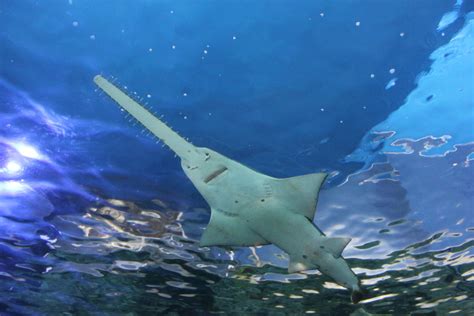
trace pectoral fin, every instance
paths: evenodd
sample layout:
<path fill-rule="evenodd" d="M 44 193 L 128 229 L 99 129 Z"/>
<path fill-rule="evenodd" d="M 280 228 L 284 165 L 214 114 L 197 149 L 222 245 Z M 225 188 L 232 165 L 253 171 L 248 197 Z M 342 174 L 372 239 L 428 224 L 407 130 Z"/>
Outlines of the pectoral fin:
<path fill-rule="evenodd" d="M 286 199 L 291 200 L 294 206 L 294 210 L 293 211 L 306 217 L 312 221 L 314 217 L 316 209 L 316 206 L 320 189 L 327 176 L 327 173 L 315 173 L 305 175 L 282 179 L 277 180 L 278 188 L 283 191 L 280 192 Z"/>
<path fill-rule="evenodd" d="M 304 271 L 312 269 L 310 266 L 303 262 L 295 259 L 290 258 L 290 260 L 288 268 L 288 272 L 290 273 L 294 273 L 302 271 Z"/>
<path fill-rule="evenodd" d="M 323 245 L 326 251 L 330 252 L 333 256 L 337 258 L 340 257 L 344 249 L 351 240 L 351 238 L 327 238 L 323 243 Z"/>
<path fill-rule="evenodd" d="M 234 214 L 218 209 L 212 209 L 211 217 L 210 221 L 201 238 L 200 243 L 201 246 L 252 246 L 268 244 L 268 242 L 252 230 L 240 219 Z"/>

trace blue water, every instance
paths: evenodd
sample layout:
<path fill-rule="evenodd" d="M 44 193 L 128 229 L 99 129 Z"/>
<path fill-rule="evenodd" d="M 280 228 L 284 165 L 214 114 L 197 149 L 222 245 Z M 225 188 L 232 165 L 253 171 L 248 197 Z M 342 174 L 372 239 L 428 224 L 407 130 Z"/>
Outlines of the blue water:
<path fill-rule="evenodd" d="M 132 314 L 315 314 L 326 315 L 395 314 L 474 314 L 474 171 L 474 6 L 472 1 L 301 1 L 294 3 L 282 1 L 30 1 L 0 0 L 0 315 L 94 314 L 101 315 Z M 350 303 L 349 293 L 318 272 L 287 274 L 288 255 L 272 245 L 256 248 L 199 248 L 198 241 L 211 215 L 207 205 L 183 173 L 175 155 L 130 123 L 109 99 L 97 92 L 91 78 L 100 72 L 153 108 L 176 130 L 197 145 L 208 147 L 273 177 L 286 177 L 321 171 L 331 174 L 320 195 L 315 222 L 327 235 L 352 237 L 344 255 L 370 294 L 357 305 Z"/>

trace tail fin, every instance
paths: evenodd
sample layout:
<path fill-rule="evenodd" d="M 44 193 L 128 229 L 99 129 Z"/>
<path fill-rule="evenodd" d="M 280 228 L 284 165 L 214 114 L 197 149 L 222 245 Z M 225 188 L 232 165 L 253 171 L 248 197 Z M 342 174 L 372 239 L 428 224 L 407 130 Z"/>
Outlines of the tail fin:
<path fill-rule="evenodd" d="M 351 300 L 353 304 L 357 304 L 358 303 L 362 300 L 367 298 L 368 294 L 367 291 L 360 289 L 356 289 L 358 290 L 353 290 L 351 294 Z"/>

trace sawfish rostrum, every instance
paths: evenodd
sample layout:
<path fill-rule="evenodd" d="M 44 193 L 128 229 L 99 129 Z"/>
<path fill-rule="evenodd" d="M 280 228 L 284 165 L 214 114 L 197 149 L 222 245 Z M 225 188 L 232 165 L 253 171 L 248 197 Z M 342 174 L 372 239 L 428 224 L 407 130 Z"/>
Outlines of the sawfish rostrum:
<path fill-rule="evenodd" d="M 319 191 L 328 174 L 316 173 L 281 179 L 268 176 L 255 171 L 217 152 L 207 148 L 194 146 L 179 135 L 159 119 L 99 74 L 93 82 L 147 129 L 167 145 L 181 160 L 181 165 L 185 173 L 212 209 L 210 221 L 200 240 L 200 246 L 250 246 L 274 244 L 289 254 L 290 260 L 288 269 L 290 273 L 312 269 L 318 269 L 346 288 L 353 291 L 353 302 L 361 299 L 358 279 L 341 255 L 350 240 L 349 238 L 326 237 L 313 223 Z"/>

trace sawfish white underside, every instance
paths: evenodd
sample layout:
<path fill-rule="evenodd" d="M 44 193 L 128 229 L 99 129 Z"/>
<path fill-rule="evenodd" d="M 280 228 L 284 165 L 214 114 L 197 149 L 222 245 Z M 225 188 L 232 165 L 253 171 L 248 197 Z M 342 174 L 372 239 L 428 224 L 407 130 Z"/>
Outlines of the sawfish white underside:
<path fill-rule="evenodd" d="M 289 273 L 316 268 L 333 278 L 337 283 L 355 291 L 359 290 L 358 280 L 341 255 L 350 239 L 326 237 L 313 223 L 319 191 L 328 174 L 316 173 L 281 179 L 262 174 L 208 148 L 193 146 L 146 109 L 101 76 L 96 76 L 93 81 L 109 96 L 146 128 L 167 145 L 180 157 L 183 170 L 211 208 L 211 219 L 200 241 L 201 246 L 252 246 L 272 243 L 287 252 L 290 258 Z"/>

